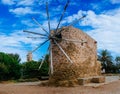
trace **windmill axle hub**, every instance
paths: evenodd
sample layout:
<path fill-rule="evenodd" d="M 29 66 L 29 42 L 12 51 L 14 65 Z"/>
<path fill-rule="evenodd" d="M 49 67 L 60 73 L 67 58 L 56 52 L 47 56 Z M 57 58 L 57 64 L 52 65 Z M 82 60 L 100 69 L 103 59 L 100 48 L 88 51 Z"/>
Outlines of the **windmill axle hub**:
<path fill-rule="evenodd" d="M 62 35 L 60 34 L 55 34 L 51 36 L 49 36 L 49 40 L 54 40 L 58 41 L 62 39 Z"/>

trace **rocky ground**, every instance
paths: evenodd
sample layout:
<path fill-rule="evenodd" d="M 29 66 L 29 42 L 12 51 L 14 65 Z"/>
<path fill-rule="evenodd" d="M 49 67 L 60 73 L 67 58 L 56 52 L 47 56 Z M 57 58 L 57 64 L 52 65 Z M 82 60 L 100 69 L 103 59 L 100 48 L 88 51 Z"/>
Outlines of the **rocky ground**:
<path fill-rule="evenodd" d="M 45 86 L 45 87 L 38 85 L 42 82 L 29 82 L 25 83 L 9 84 L 0 84 L 0 94 L 120 94 L 120 79 L 119 81 L 117 76 L 115 77 L 116 76 L 112 77 L 112 76 L 110 77 L 106 77 L 107 79 L 107 83 L 105 84 L 100 85 L 96 87 L 95 85 L 88 86 L 84 86 L 70 87 L 49 87 Z"/>

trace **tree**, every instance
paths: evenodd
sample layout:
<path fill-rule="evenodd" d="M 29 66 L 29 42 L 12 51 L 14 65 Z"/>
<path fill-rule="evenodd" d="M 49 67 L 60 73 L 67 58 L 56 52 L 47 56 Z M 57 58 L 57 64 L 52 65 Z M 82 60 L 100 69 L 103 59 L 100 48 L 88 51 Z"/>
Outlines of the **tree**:
<path fill-rule="evenodd" d="M 43 62 L 44 62 L 40 70 L 40 75 L 43 76 L 48 76 L 49 68 L 49 56 L 50 55 L 46 54 L 45 58 Z M 41 58 L 38 62 L 41 64 L 42 60 Z"/>
<path fill-rule="evenodd" d="M 120 56 L 118 56 L 115 58 L 116 64 L 116 66 L 119 71 L 120 69 Z"/>
<path fill-rule="evenodd" d="M 24 78 L 34 78 L 38 76 L 39 74 L 38 69 L 39 65 L 38 62 L 34 61 L 29 61 L 31 62 L 24 62 L 23 65 L 23 74 Z"/>
<path fill-rule="evenodd" d="M 8 79 L 7 78 L 7 76 L 6 76 L 9 72 L 7 67 L 4 63 L 0 63 L 0 80 Z"/>
<path fill-rule="evenodd" d="M 102 65 L 102 69 L 105 69 L 105 72 L 110 72 L 113 66 L 112 60 L 112 56 L 111 56 L 110 52 L 109 52 L 106 50 L 101 50 L 98 56 L 98 60 L 101 61 Z"/>
<path fill-rule="evenodd" d="M 115 59 L 116 62 L 119 63 L 120 63 L 120 56 L 117 56 Z"/>
<path fill-rule="evenodd" d="M 19 63 L 20 63 L 21 59 L 19 55 L 18 54 L 14 54 L 10 53 L 12 54 L 7 54 L 12 57 L 13 60 Z"/>
<path fill-rule="evenodd" d="M 1 79 L 0 80 L 4 80 L 13 79 L 18 79 L 20 76 L 20 65 L 18 61 L 14 59 L 11 55 L 1 52 L 0 53 L 0 67 L 1 73 L 0 71 Z"/>
<path fill-rule="evenodd" d="M 25 62 L 22 64 L 23 72 L 23 78 L 34 78 L 44 76 L 48 76 L 49 64 L 49 56 L 48 53 L 45 57 L 44 62 L 42 65 L 42 66 L 39 71 L 39 67 L 42 61 L 42 60 L 41 58 L 38 62 L 36 61 Z"/>

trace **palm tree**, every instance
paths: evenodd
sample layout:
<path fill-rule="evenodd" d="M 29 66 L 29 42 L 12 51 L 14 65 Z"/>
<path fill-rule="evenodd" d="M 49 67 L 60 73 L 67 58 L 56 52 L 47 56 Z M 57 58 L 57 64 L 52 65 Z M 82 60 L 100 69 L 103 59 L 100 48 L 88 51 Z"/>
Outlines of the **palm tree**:
<path fill-rule="evenodd" d="M 105 69 L 105 72 L 110 72 L 110 71 L 113 66 L 112 60 L 112 56 L 111 56 L 110 52 L 109 52 L 106 50 L 102 50 L 99 52 L 98 59 L 100 62 L 101 60 L 102 68 L 103 69 Z"/>
<path fill-rule="evenodd" d="M 120 56 L 117 56 L 115 59 L 117 68 L 118 68 L 119 71 L 120 69 Z"/>
<path fill-rule="evenodd" d="M 40 75 L 43 76 L 48 76 L 49 70 L 49 54 L 46 54 L 44 58 L 39 60 L 38 62 L 40 63 L 40 66 L 43 60 L 43 63 L 41 67 L 41 69 L 39 65 L 39 67 L 40 71 L 39 69 L 40 73 Z"/>
<path fill-rule="evenodd" d="M 12 57 L 12 59 L 18 63 L 20 63 L 21 59 L 19 55 L 20 54 L 14 54 L 10 53 L 12 54 L 7 54 Z"/>
<path fill-rule="evenodd" d="M 120 56 L 117 56 L 115 59 L 116 63 L 120 63 Z"/>

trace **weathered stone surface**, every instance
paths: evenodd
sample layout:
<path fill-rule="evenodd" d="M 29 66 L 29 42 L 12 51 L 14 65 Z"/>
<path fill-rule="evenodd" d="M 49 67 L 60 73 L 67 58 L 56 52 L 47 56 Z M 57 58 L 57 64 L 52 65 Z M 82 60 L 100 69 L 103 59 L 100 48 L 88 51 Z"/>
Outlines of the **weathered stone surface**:
<path fill-rule="evenodd" d="M 61 36 L 62 34 L 62 39 L 61 41 L 57 41 L 58 43 L 63 49 L 73 62 L 72 65 L 69 61 L 61 51 L 58 47 L 57 45 L 53 45 L 53 50 L 52 48 L 53 56 L 53 63 L 54 71 L 53 75 L 50 76 L 49 82 L 55 84 L 60 82 L 59 86 L 61 83 L 61 81 L 71 80 L 81 78 L 85 78 L 95 76 L 99 76 L 101 73 L 100 66 L 101 66 L 99 62 L 97 60 L 97 54 L 96 50 L 97 48 L 97 44 L 95 40 L 90 37 L 90 36 L 78 29 L 71 27 L 68 28 L 64 27 L 64 31 L 62 31 Z M 75 42 L 70 41 L 66 41 L 63 39 L 68 39 L 82 41 L 86 41 L 85 43 Z"/>
<path fill-rule="evenodd" d="M 105 77 L 103 76 L 95 76 L 97 77 L 93 77 L 91 81 L 91 82 L 96 83 L 104 83 L 105 81 Z"/>
<path fill-rule="evenodd" d="M 80 85 L 84 85 L 90 83 L 92 79 L 92 77 L 87 77 L 89 78 L 78 78 L 78 84 Z"/>
<path fill-rule="evenodd" d="M 28 52 L 27 57 L 27 62 L 32 61 L 32 53 L 30 52 Z"/>
<path fill-rule="evenodd" d="M 56 81 L 56 82 L 52 80 L 49 81 L 48 85 L 53 86 L 59 86 L 68 87 L 68 86 L 72 87 L 78 85 L 79 85 L 78 82 L 78 80 L 76 79 L 72 79 L 74 80 L 64 80 Z"/>
<path fill-rule="evenodd" d="M 105 81 L 105 76 L 92 76 L 94 77 L 81 78 L 76 79 L 78 80 L 78 84 L 80 85 L 84 85 L 90 83 L 104 83 Z"/>

